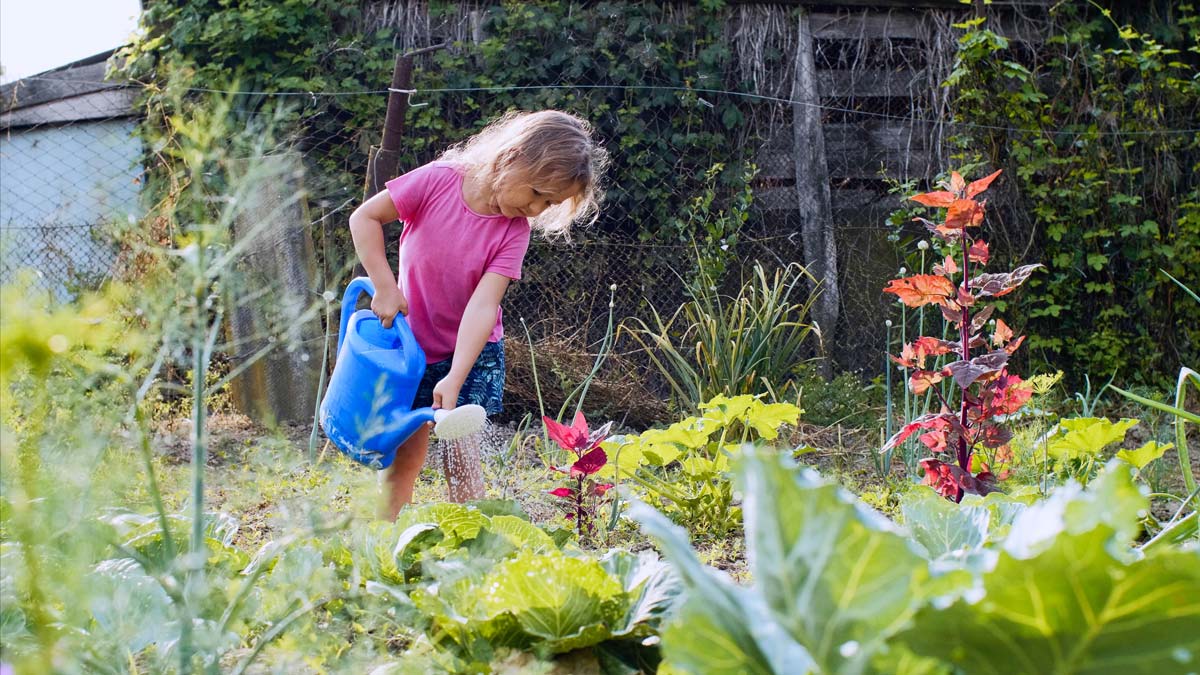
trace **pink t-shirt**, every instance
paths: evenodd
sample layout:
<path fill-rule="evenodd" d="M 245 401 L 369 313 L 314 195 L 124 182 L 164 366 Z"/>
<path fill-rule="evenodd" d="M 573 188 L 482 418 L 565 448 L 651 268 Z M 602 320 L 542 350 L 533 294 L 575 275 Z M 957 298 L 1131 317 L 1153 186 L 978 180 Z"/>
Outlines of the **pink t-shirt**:
<path fill-rule="evenodd" d="M 450 164 L 433 162 L 386 182 L 386 188 L 404 225 L 399 244 L 399 285 L 409 304 L 408 321 L 418 342 L 426 354 L 427 364 L 451 358 L 455 347 L 459 325 L 469 300 L 485 272 L 494 272 L 515 280 L 520 278 L 523 259 L 529 245 L 530 229 L 527 219 L 475 213 L 467 204 L 462 194 L 463 176 Z M 503 337 L 502 312 L 497 312 L 496 322 L 488 340 L 493 343 Z"/>

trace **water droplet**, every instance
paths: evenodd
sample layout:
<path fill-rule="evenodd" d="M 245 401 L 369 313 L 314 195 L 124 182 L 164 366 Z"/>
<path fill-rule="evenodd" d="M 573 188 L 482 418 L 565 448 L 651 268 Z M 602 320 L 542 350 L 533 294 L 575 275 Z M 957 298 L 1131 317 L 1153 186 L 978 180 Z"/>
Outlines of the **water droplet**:
<path fill-rule="evenodd" d="M 55 334 L 48 339 L 48 348 L 54 353 L 61 353 L 66 351 L 69 346 L 69 341 L 67 337 L 61 334 Z"/>
<path fill-rule="evenodd" d="M 851 640 L 840 645 L 839 650 L 839 654 L 844 658 L 851 658 L 859 652 L 860 648 L 860 644 L 857 641 Z"/>
<path fill-rule="evenodd" d="M 1183 647 L 1176 647 L 1171 653 L 1173 659 L 1180 663 L 1188 663 L 1192 661 L 1193 656 L 1191 651 Z"/>

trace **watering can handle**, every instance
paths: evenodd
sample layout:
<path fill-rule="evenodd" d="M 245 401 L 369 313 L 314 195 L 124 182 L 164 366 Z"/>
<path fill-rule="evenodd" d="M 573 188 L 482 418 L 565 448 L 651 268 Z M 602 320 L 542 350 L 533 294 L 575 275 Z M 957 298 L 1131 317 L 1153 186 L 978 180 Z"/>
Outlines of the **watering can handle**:
<path fill-rule="evenodd" d="M 337 350 L 339 354 L 345 337 L 350 318 L 354 312 L 360 293 L 364 292 L 374 298 L 376 288 L 369 277 L 361 276 L 353 279 L 348 285 L 343 297 Z M 401 341 L 402 349 L 406 355 L 420 353 L 420 348 L 404 315 L 398 313 L 393 320 L 393 328 L 397 333 Z"/>

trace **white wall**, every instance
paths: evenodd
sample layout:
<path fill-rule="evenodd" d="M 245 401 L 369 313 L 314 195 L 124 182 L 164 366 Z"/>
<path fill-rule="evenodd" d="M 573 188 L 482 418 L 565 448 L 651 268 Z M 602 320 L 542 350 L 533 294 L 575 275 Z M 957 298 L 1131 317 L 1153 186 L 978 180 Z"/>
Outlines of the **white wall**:
<path fill-rule="evenodd" d="M 105 224 L 136 217 L 138 211 L 140 142 L 131 135 L 136 122 L 130 118 L 59 125 L 9 129 L 0 134 L 0 283 L 10 283 L 21 269 L 35 269 L 43 288 L 53 291 L 58 299 L 68 299 L 79 284 L 90 285 L 107 275 L 115 256 L 104 236 Z"/>

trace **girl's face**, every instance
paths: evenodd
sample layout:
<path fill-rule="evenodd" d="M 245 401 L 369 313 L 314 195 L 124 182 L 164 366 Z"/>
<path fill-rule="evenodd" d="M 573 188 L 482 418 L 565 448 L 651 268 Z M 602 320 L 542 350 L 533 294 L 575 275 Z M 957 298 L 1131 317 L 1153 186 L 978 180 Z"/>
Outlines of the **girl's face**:
<path fill-rule="evenodd" d="M 530 176 L 525 170 L 514 168 L 502 173 L 492 194 L 490 206 L 509 218 L 519 217 L 534 218 L 550 207 L 581 195 L 584 187 L 577 183 L 557 183 Z"/>

